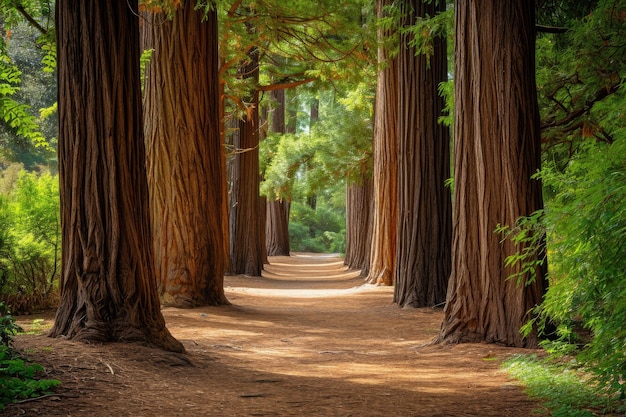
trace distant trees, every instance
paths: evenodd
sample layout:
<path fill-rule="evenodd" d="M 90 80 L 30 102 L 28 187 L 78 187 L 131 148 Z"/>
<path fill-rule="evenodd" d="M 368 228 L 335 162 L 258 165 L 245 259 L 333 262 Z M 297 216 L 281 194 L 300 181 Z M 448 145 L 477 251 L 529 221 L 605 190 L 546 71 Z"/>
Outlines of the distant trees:
<path fill-rule="evenodd" d="M 271 197 L 267 197 L 266 224 L 266 246 L 268 256 L 288 256 L 290 252 L 289 229 L 289 224 L 290 202 L 282 196 L 275 198 Z M 271 91 L 270 95 L 272 100 L 271 107 L 270 133 L 286 134 L 286 96 L 284 88 Z"/>
<path fill-rule="evenodd" d="M 80 340 L 109 341 L 141 341 L 173 351 L 183 351 L 184 347 L 169 334 L 161 313 L 156 283 L 148 206 L 148 189 L 145 168 L 145 149 L 143 137 L 139 65 L 139 20 L 137 14 L 137 1 L 89 1 L 58 0 L 56 4 L 58 59 L 59 113 L 59 163 L 62 223 L 63 269 L 60 280 L 61 302 L 50 335 Z"/>
<path fill-rule="evenodd" d="M 33 312 L 39 309 L 52 307 L 60 270 L 61 247 L 59 201 L 59 189 L 58 176 L 45 172 L 39 174 L 25 171 L 20 164 L 13 164 L 6 168 L 0 177 L 0 300 L 11 306 L 13 313 L 17 314 Z"/>

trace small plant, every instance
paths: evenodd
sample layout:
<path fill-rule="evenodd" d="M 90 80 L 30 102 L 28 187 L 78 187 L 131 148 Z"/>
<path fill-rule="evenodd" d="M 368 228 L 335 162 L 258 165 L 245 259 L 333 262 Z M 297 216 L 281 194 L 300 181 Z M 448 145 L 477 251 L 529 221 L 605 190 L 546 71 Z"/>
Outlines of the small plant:
<path fill-rule="evenodd" d="M 9 307 L 4 304 L 5 303 L 0 302 L 0 346 L 6 346 L 8 347 L 14 335 L 22 331 L 21 327 L 15 323 L 15 319 L 11 314 Z"/>
<path fill-rule="evenodd" d="M 51 389 L 61 384 L 60 381 L 52 379 L 35 379 L 37 373 L 43 372 L 43 367 L 38 364 L 28 364 L 22 359 L 16 356 L 14 352 L 7 346 L 0 346 L 0 411 L 8 404 L 13 402 L 30 398 L 34 398 L 52 393 Z"/>
<path fill-rule="evenodd" d="M 28 364 L 13 351 L 10 346 L 13 336 L 22 329 L 17 325 L 13 316 L 11 315 L 10 310 L 5 304 L 0 302 L 0 411 L 9 403 L 30 398 L 35 398 L 39 396 L 50 394 L 52 388 L 60 384 L 58 380 L 47 379 L 39 380 L 35 378 L 37 373 L 43 372 L 43 367 L 38 364 Z"/>

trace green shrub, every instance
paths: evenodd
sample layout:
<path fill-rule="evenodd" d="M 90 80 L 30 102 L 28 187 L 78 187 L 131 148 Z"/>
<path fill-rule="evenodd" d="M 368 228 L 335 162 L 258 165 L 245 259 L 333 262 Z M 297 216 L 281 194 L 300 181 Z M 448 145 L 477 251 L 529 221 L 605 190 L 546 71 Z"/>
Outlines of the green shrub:
<path fill-rule="evenodd" d="M 0 302 L 0 408 L 1 411 L 7 404 L 24 399 L 33 398 L 43 395 L 50 394 L 52 388 L 59 385 L 61 381 L 49 379 L 38 380 L 36 378 L 38 374 L 44 371 L 43 367 L 38 364 L 28 364 L 13 351 L 10 346 L 13 336 L 22 330 L 16 323 L 8 307 Z"/>
<path fill-rule="evenodd" d="M 343 253 L 345 250 L 345 220 L 340 210 L 331 207 L 323 203 L 318 203 L 315 210 L 308 205 L 296 202 L 292 202 L 289 227 L 290 241 L 291 251 L 303 251 L 321 253 L 329 252 L 338 253 Z"/>
<path fill-rule="evenodd" d="M 610 143 L 589 143 L 573 157 L 562 172 L 551 165 L 543 169 L 542 178 L 550 198 L 542 215 L 523 219 L 521 229 L 515 232 L 518 236 L 543 230 L 547 235 L 549 268 L 549 287 L 542 304 L 534 309 L 535 317 L 523 330 L 529 332 L 535 324 L 549 339 L 542 344 L 549 352 L 558 355 L 573 354 L 593 373 L 600 384 L 620 394 L 625 395 L 626 362 L 626 274 L 626 138 Z M 527 263 L 523 252 L 506 261 Z M 536 239 L 535 248 L 542 239 Z"/>
<path fill-rule="evenodd" d="M 19 325 L 16 324 L 10 310 L 4 303 L 0 302 L 0 346 L 8 347 L 11 341 L 13 336 L 22 330 Z"/>
<path fill-rule="evenodd" d="M 7 194 L 0 197 L 0 293 L 4 294 L 4 301 L 12 301 L 14 310 L 30 310 L 37 306 L 31 304 L 44 302 L 54 291 L 59 272 L 61 243 L 60 234 L 60 217 L 58 177 L 47 173 L 39 174 L 26 172 L 22 170 L 12 184 L 3 184 L 3 188 Z"/>
<path fill-rule="evenodd" d="M 544 174 L 544 182 L 556 192 L 556 196 L 548 207 L 547 214 L 549 232 L 550 268 L 550 287 L 541 311 L 543 315 L 557 321 L 562 342 L 572 340 L 579 326 L 591 333 L 591 339 L 584 346 L 580 357 L 597 375 L 602 383 L 624 393 L 626 375 L 626 277 L 624 273 L 626 267 L 626 138 L 611 145 L 598 143 L 591 144 L 586 152 L 580 154 L 570 162 L 564 174 L 548 171 Z"/>
<path fill-rule="evenodd" d="M 37 379 L 37 375 L 44 371 L 43 367 L 38 364 L 28 364 L 22 359 L 18 357 L 6 346 L 0 344 L 0 410 L 10 403 L 30 398 L 34 398 L 52 393 L 51 389 L 61 384 L 60 381 L 52 379 Z"/>

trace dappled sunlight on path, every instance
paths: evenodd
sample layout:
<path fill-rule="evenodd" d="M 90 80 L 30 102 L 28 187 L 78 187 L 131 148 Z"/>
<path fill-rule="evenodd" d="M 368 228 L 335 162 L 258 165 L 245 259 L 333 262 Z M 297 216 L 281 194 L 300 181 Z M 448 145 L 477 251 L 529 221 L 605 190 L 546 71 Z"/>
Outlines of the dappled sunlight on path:
<path fill-rule="evenodd" d="M 517 384 L 509 380 L 499 367 L 501 360 L 521 351 L 483 344 L 447 345 L 428 345 L 438 333 L 443 312 L 436 309 L 400 309 L 393 302 L 393 288 L 365 285 L 357 270 L 349 272 L 338 255 L 294 254 L 290 257 L 272 257 L 261 277 L 225 276 L 225 292 L 232 305 L 189 309 L 163 308 L 169 330 L 186 346 L 187 355 L 182 356 L 140 346 L 124 344 L 90 345 L 39 336 L 20 337 L 17 342 L 49 370 L 50 374 L 64 380 L 61 406 L 50 399 L 38 404 L 36 415 L 143 416 L 501 416 L 527 417 L 540 406 L 528 399 Z M 11 415 L 23 415 L 19 408 Z"/>

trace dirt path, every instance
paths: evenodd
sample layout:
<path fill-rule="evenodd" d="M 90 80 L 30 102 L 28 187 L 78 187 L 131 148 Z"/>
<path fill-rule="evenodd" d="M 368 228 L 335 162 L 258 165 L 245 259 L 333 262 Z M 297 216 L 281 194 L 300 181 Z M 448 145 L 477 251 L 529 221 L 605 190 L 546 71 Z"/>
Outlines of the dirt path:
<path fill-rule="evenodd" d="M 499 369 L 500 361 L 520 351 L 482 344 L 424 346 L 437 334 L 442 315 L 438 309 L 400 309 L 392 303 L 393 289 L 363 285 L 356 273 L 346 271 L 339 257 L 297 254 L 291 257 L 272 257 L 263 278 L 226 277 L 226 293 L 233 306 L 183 310 L 168 308 L 163 310 L 169 329 L 186 347 L 188 355 L 176 355 L 140 346 L 120 344 L 89 345 L 35 335 L 17 336 L 16 345 L 30 358 L 43 364 L 51 376 L 63 381 L 58 395 L 36 401 L 10 406 L 4 412 L 10 416 L 450 416 L 530 416 L 540 405 L 528 399 L 517 384 Z M 32 316 L 20 322 L 25 328 L 33 324 Z"/>

